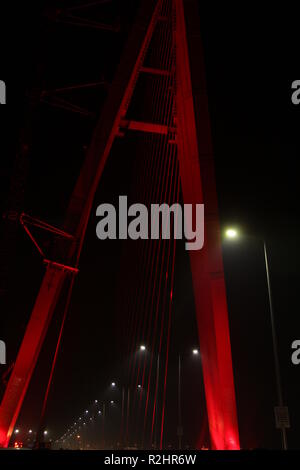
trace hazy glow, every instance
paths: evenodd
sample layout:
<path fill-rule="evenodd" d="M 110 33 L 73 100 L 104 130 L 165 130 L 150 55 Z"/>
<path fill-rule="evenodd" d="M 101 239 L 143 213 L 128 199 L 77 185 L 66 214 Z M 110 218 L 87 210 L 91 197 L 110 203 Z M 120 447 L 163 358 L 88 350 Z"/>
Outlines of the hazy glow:
<path fill-rule="evenodd" d="M 237 230 L 233 228 L 230 228 L 225 231 L 225 233 L 226 237 L 232 239 L 237 238 L 238 234 L 238 231 Z"/>

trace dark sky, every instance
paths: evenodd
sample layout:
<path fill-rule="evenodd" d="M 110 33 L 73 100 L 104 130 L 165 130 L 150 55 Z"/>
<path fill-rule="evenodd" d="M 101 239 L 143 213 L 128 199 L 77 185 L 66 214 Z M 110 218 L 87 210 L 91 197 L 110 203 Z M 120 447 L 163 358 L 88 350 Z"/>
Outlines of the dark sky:
<path fill-rule="evenodd" d="M 221 223 L 223 227 L 233 223 L 241 228 L 244 237 L 235 244 L 224 243 L 223 251 L 230 317 L 233 358 L 242 447 L 274 447 L 280 445 L 279 434 L 274 425 L 273 407 L 276 403 L 270 322 L 261 238 L 265 238 L 269 249 L 271 277 L 285 402 L 290 406 L 291 429 L 288 434 L 290 445 L 299 448 L 300 410 L 298 402 L 300 370 L 291 364 L 291 344 L 300 334 L 297 296 L 299 280 L 299 189 L 297 168 L 300 146 L 298 135 L 300 108 L 291 104 L 291 83 L 299 77 L 297 13 L 286 6 L 274 7 L 266 12 L 260 7 L 247 4 L 222 7 L 217 3 L 209 9 L 199 1 L 200 24 L 204 48 Z M 7 15 L 7 28 L 1 28 L 1 47 L 0 78 L 7 81 L 8 106 L 1 108 L 1 211 L 8 207 L 8 184 L 12 171 L 16 148 L 28 123 L 27 135 L 32 133 L 28 169 L 23 171 L 25 192 L 20 201 L 21 208 L 56 225 L 61 226 L 69 196 L 76 179 L 96 118 L 85 118 L 45 106 L 35 106 L 28 111 L 26 96 L 40 90 L 82 81 L 97 80 L 103 76 L 110 81 L 134 14 L 136 2 L 131 1 L 125 10 L 123 1 L 106 13 L 106 19 L 120 15 L 121 33 L 108 33 L 55 24 L 48 18 L 53 14 L 52 1 L 40 6 L 24 7 Z M 119 344 L 119 318 L 115 300 L 120 288 L 121 254 L 125 244 L 110 241 L 100 244 L 94 234 L 95 218 L 91 217 L 81 261 L 81 274 L 77 279 L 47 412 L 47 424 L 55 437 L 64 431 L 94 399 L 105 394 L 111 378 L 122 374 L 123 364 Z M 12 230 L 16 237 L 5 241 L 2 266 L 7 267 L 9 296 L 1 319 L 8 348 L 8 360 L 12 361 L 35 298 L 42 275 L 41 261 L 20 228 Z M 187 350 L 195 341 L 195 325 L 188 258 L 179 244 L 175 277 L 174 338 L 171 348 L 169 407 L 176 406 L 176 360 L 179 349 Z M 95 201 L 114 201 L 117 194 L 127 194 L 132 188 L 132 170 L 134 166 L 134 151 L 121 156 L 116 151 L 108 162 Z M 40 399 L 48 372 L 49 357 L 57 325 L 54 321 L 22 412 L 19 426 L 35 427 L 38 417 Z M 204 415 L 201 378 L 186 361 L 184 399 L 194 404 L 185 408 L 184 423 L 188 443 Z M 94 95 L 78 95 L 76 102 L 97 113 L 105 97 L 105 88 Z M 171 440 L 176 440 L 171 426 L 177 425 L 171 419 L 168 423 Z M 11 205 L 20 204 L 13 196 Z"/>

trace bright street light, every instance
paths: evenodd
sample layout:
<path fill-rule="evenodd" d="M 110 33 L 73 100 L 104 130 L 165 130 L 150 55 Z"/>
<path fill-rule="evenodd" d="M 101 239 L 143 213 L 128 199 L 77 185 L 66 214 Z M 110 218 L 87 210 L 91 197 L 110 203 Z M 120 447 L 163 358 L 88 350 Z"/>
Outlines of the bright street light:
<path fill-rule="evenodd" d="M 192 353 L 194 354 L 192 355 L 198 355 L 199 354 L 199 350 L 197 349 L 193 349 Z"/>
<path fill-rule="evenodd" d="M 230 239 L 234 239 L 238 237 L 238 231 L 234 228 L 228 228 L 225 232 L 225 234 L 226 238 Z"/>
<path fill-rule="evenodd" d="M 15 432 L 15 434 L 18 434 L 19 433 L 19 429 L 16 429 Z"/>
<path fill-rule="evenodd" d="M 273 347 L 273 351 L 275 367 L 276 382 L 277 392 L 277 398 L 279 407 L 283 409 L 283 398 L 281 378 L 279 358 L 277 334 L 275 326 L 275 320 L 274 316 L 272 295 L 269 268 L 269 263 L 266 243 L 264 239 L 261 239 L 263 246 L 264 256 L 264 260 L 267 282 L 269 305 L 270 316 Z M 228 228 L 225 232 L 225 237 L 232 239 L 238 238 L 239 234 L 237 230 L 233 228 Z M 286 428 L 282 426 L 281 430 L 282 436 L 282 446 L 284 450 L 287 450 L 287 441 Z"/>
<path fill-rule="evenodd" d="M 115 381 L 114 383 L 113 381 L 111 384 L 112 387 L 115 387 L 116 385 Z"/>
<path fill-rule="evenodd" d="M 141 351 L 145 351 L 146 350 L 146 346 L 145 345 L 141 345 L 140 348 Z"/>

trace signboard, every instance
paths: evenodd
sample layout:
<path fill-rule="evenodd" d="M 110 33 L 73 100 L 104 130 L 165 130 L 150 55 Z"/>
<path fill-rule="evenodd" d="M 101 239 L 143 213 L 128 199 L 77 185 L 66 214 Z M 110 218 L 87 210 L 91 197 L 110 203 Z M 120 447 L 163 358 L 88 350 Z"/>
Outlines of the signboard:
<path fill-rule="evenodd" d="M 286 428 L 290 428 L 290 424 L 288 407 L 286 406 L 277 406 L 275 407 L 274 408 L 275 416 L 276 428 L 280 428 L 281 429 Z"/>
<path fill-rule="evenodd" d="M 0 81 L 0 104 L 6 104 L 6 89 L 5 82 L 1 80 Z"/>

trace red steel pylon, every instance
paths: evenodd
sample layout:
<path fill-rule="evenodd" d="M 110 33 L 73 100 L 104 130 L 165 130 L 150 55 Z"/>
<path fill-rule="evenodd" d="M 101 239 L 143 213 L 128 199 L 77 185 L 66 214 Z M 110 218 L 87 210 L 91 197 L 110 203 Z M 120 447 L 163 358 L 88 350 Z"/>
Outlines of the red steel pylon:
<path fill-rule="evenodd" d="M 147 68 L 143 62 L 157 23 L 166 19 L 160 14 L 164 0 L 145 0 L 137 16 L 136 23 L 129 38 L 125 54 L 116 73 L 116 77 L 110 88 L 108 97 L 95 131 L 69 205 L 63 232 L 72 234 L 72 238 L 56 243 L 59 254 L 64 249 L 66 253 L 64 263 L 47 260 L 45 275 L 0 407 L 0 446 L 7 447 L 43 343 L 54 310 L 63 286 L 68 277 L 76 274 L 80 255 L 95 194 L 107 159 L 114 141 L 123 130 L 173 135 L 171 145 L 177 144 L 181 186 L 185 203 L 204 203 L 206 210 L 205 245 L 202 250 L 190 252 L 197 320 L 202 358 L 204 382 L 210 435 L 213 449 L 239 449 L 239 439 L 229 329 L 221 247 L 209 122 L 202 53 L 198 54 L 197 61 L 200 68 L 198 92 L 194 95 L 191 78 L 192 70 L 189 51 L 186 22 L 187 14 L 185 3 L 194 4 L 194 0 L 172 0 L 172 19 L 174 32 L 176 88 L 174 92 L 176 119 L 172 128 L 157 124 L 128 120 L 126 114 L 140 73 L 167 75 L 170 71 Z"/>

